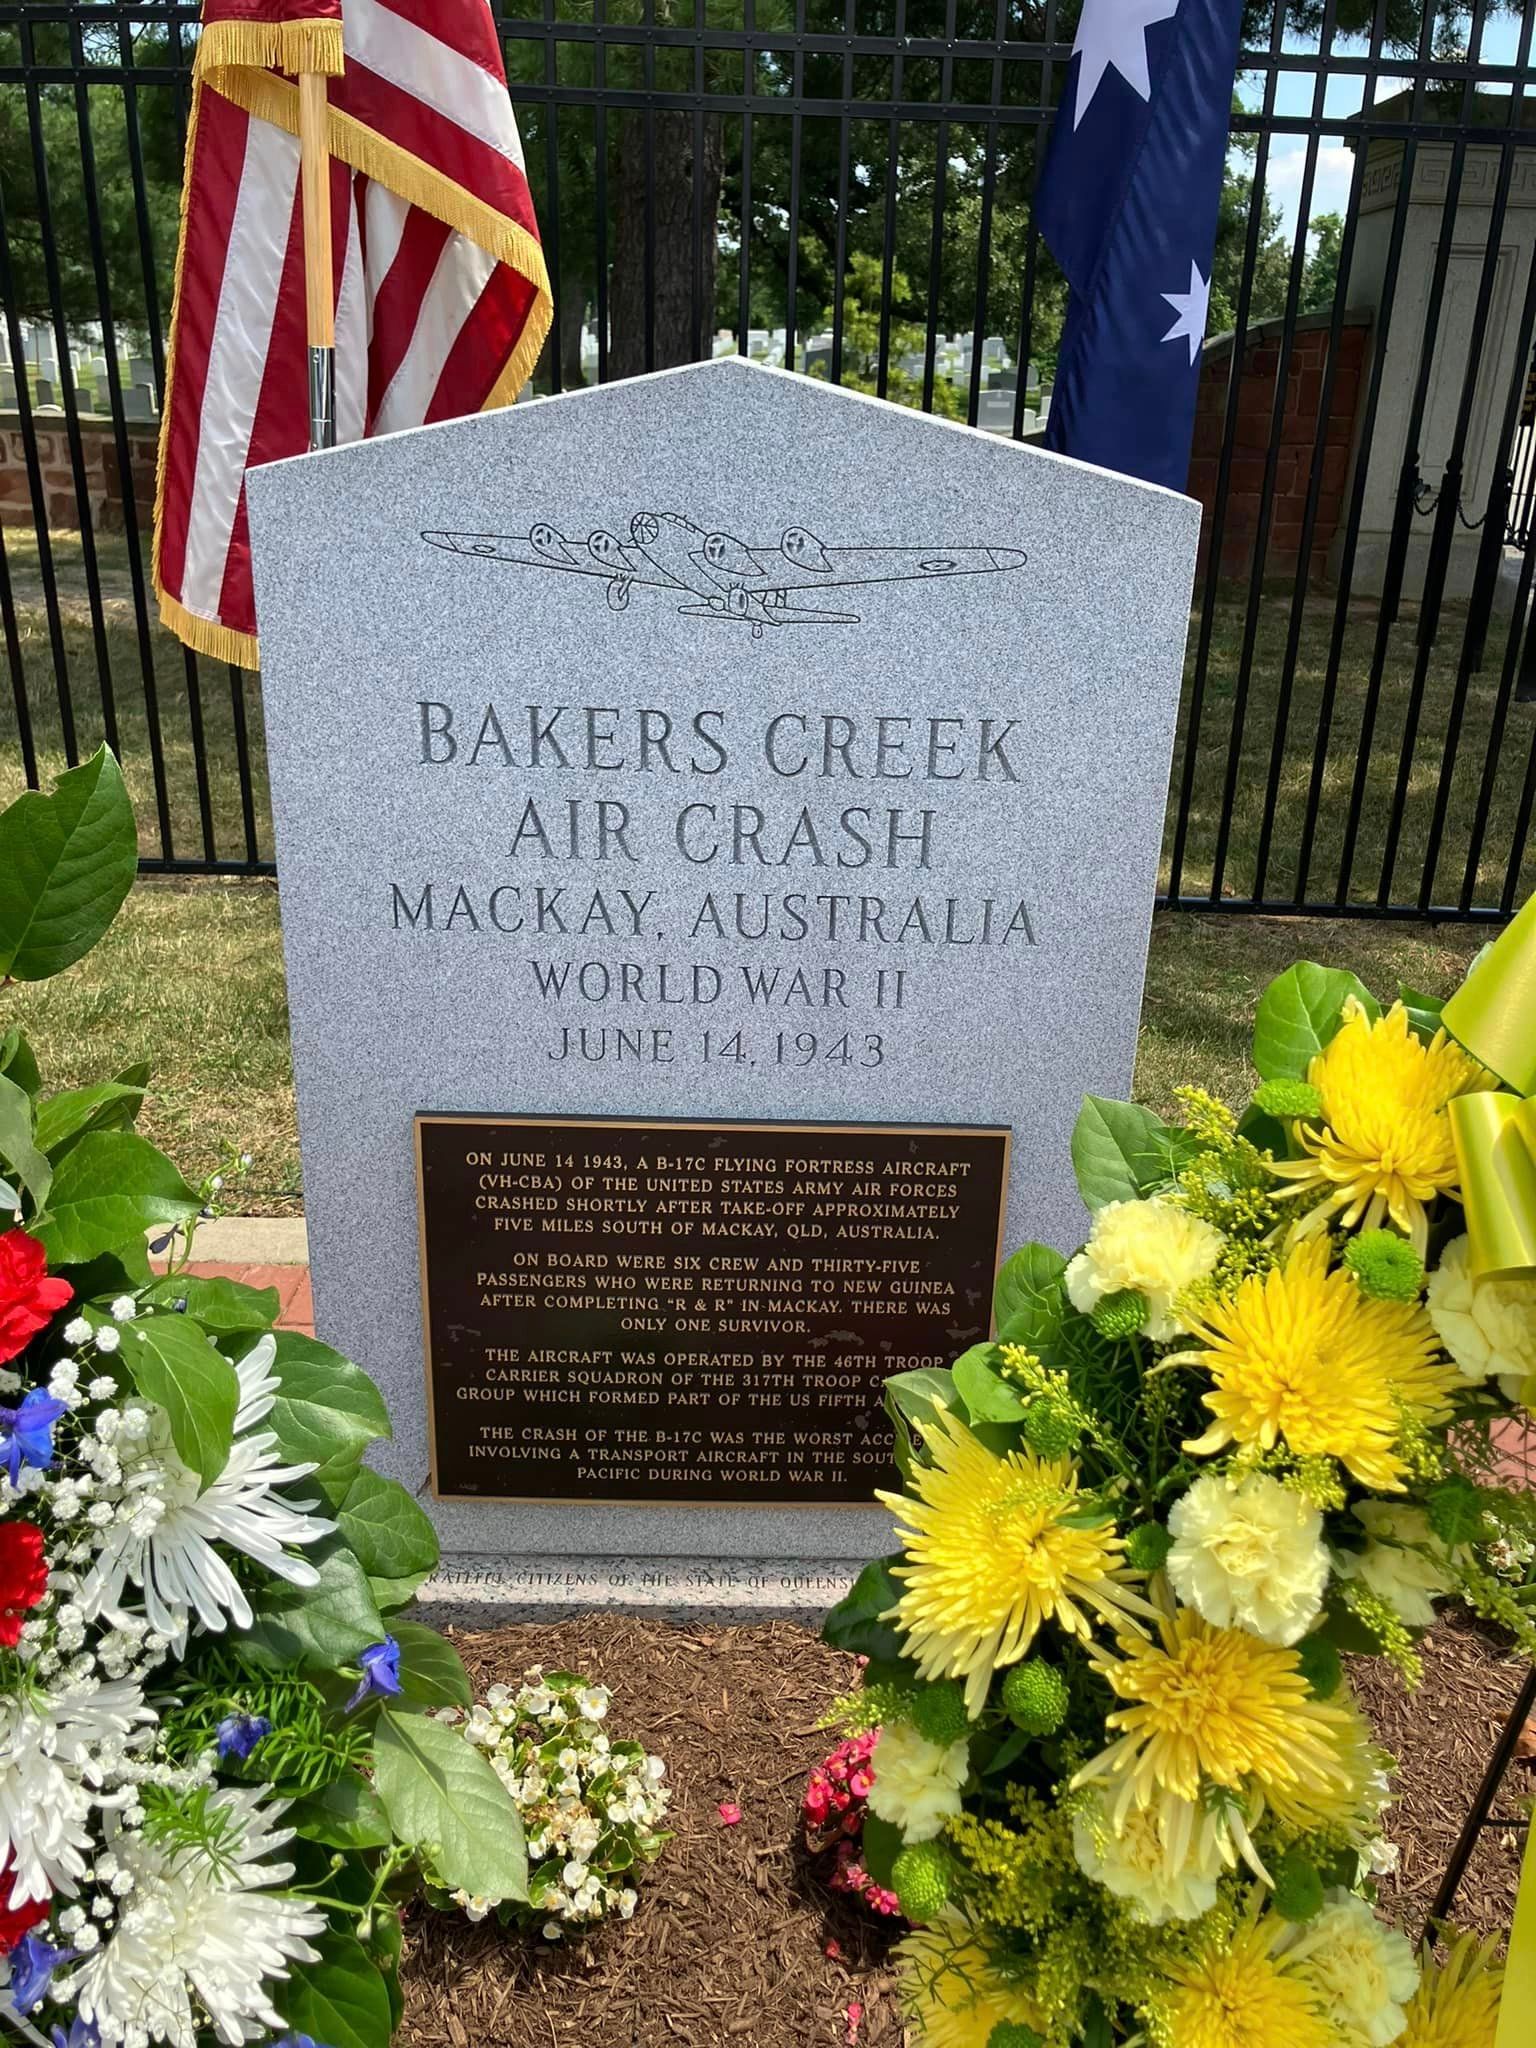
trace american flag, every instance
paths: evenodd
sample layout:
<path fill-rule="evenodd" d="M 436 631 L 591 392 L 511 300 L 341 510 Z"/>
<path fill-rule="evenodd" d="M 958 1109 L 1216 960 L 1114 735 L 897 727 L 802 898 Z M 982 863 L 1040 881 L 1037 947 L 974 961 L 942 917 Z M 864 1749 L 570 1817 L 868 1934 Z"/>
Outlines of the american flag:
<path fill-rule="evenodd" d="M 305 452 L 308 445 L 307 350 L 296 72 L 329 73 L 332 223 L 336 278 L 336 427 L 341 442 L 413 427 L 511 402 L 531 373 L 551 323 L 551 294 L 489 0 L 206 0 L 196 70 L 156 505 L 155 584 L 163 621 L 194 649 L 254 667 L 258 648 L 243 484 L 247 467 Z"/>

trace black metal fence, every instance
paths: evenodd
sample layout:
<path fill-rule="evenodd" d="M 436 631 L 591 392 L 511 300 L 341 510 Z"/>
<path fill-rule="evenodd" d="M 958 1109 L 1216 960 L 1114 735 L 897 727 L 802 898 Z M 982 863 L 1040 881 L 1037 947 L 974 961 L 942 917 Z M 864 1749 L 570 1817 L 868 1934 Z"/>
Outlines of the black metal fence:
<path fill-rule="evenodd" d="M 1184 908 L 1497 919 L 1536 883 L 1536 646 L 1526 630 L 1536 561 L 1536 437 L 1527 403 L 1536 327 L 1536 94 L 1528 104 L 1534 13 L 1485 0 L 1250 0 L 1212 290 L 1212 326 L 1191 479 L 1208 512 L 1164 856 L 1163 899 Z M 1046 412 L 1066 292 L 1032 221 L 1031 192 L 1076 30 L 1077 0 L 548 0 L 538 16 L 496 7 L 556 293 L 557 326 L 537 381 L 545 393 L 734 348 L 1023 439 Z M 0 299 L 10 371 L 0 368 L 0 618 L 10 702 L 0 701 L 0 796 L 48 777 L 104 736 L 119 750 L 140 806 L 148 872 L 271 873 L 258 677 L 196 660 L 157 627 L 147 583 L 155 412 L 162 389 L 179 170 L 199 9 L 193 0 L 126 5 L 0 0 Z"/>

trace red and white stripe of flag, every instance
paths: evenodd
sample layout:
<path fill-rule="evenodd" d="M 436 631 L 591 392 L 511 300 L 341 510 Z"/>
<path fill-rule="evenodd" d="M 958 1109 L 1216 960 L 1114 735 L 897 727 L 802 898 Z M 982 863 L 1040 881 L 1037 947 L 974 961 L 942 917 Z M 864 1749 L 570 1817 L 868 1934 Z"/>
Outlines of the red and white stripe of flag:
<path fill-rule="evenodd" d="M 157 502 L 155 576 L 163 619 L 192 647 L 253 666 L 258 652 L 243 481 L 248 467 L 304 452 L 308 445 L 304 268 L 296 89 L 276 66 L 286 62 L 282 37 L 342 22 L 345 68 L 330 80 L 331 193 L 336 264 L 336 417 L 339 442 L 431 423 L 512 401 L 532 370 L 551 322 L 550 290 L 500 52 L 486 0 L 231 0 L 208 0 L 193 117 Z"/>

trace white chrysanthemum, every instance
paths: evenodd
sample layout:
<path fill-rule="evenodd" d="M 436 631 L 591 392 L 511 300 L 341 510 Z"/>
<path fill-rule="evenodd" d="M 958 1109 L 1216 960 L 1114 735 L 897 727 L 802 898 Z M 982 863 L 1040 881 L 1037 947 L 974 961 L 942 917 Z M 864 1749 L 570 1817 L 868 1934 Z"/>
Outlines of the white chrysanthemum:
<path fill-rule="evenodd" d="M 210 1797 L 205 1812 L 218 1834 L 214 1853 L 201 1842 L 176 1846 L 124 1832 L 116 1841 L 117 1854 L 134 1881 L 110 1938 L 60 1986 L 84 2018 L 95 2023 L 105 2048 L 146 2048 L 152 2042 L 196 2048 L 204 2009 L 216 2038 L 230 2047 L 284 2031 L 284 2022 L 271 2003 L 267 1985 L 290 1974 L 291 1965 L 319 1960 L 310 1938 L 324 1930 L 324 1913 L 277 1890 L 293 1876 L 293 1864 L 269 1860 L 293 1834 L 279 1825 L 282 1806 L 263 1807 L 257 1791 L 227 1787 Z"/>
<path fill-rule="evenodd" d="M 1253 1475 L 1234 1487 L 1222 1476 L 1207 1473 L 1199 1478 L 1170 1510 L 1168 1527 L 1175 1540 L 1165 1565 L 1176 1595 L 1216 1627 L 1242 1627 L 1268 1643 L 1288 1647 L 1301 1639 L 1319 1615 L 1330 1568 L 1319 1511 L 1300 1495 L 1268 1475 Z"/>
<path fill-rule="evenodd" d="M 1188 1811 L 1165 1816 L 1152 1807 L 1132 1809 L 1117 1834 L 1111 1817 L 1109 1796 L 1101 1790 L 1094 1806 L 1073 1816 L 1073 1851 L 1081 1871 L 1117 1895 L 1133 1902 L 1149 1925 L 1162 1925 L 1171 1920 L 1197 1920 L 1216 1904 L 1219 1880 L 1226 1860 L 1217 1828 L 1189 1802 L 1177 1802 Z"/>
<path fill-rule="evenodd" d="M 147 1431 L 122 1452 L 122 1479 L 113 1522 L 77 1597 L 86 1616 L 120 1623 L 129 1585 L 141 1587 L 146 1618 L 181 1653 L 192 1614 L 211 1632 L 249 1625 L 253 1614 L 244 1591 L 216 1547 L 222 1544 L 251 1558 L 273 1574 L 303 1588 L 319 1583 L 315 1568 L 289 1551 L 321 1541 L 335 1525 L 308 1512 L 316 1502 L 290 1503 L 273 1490 L 309 1476 L 314 1464 L 283 1465 L 275 1437 L 254 1427 L 270 1413 L 280 1383 L 268 1373 L 276 1351 L 270 1335 L 259 1341 L 236 1367 L 241 1389 L 233 1444 L 223 1471 L 207 1485 L 177 1455 L 163 1411 L 149 1410 Z"/>
<path fill-rule="evenodd" d="M 1433 1533 L 1424 1509 L 1370 1499 L 1359 1502 L 1352 1511 L 1371 1539 L 1362 1551 L 1338 1552 L 1334 1562 L 1341 1577 L 1359 1580 L 1384 1600 L 1409 1628 L 1430 1628 L 1436 1620 L 1432 1597 L 1450 1592 L 1456 1581 L 1447 1567 L 1445 1547 Z"/>
<path fill-rule="evenodd" d="M 869 1811 L 899 1827 L 908 1843 L 935 1839 L 946 1819 L 962 1812 L 961 1790 L 969 1771 L 969 1748 L 966 1739 L 947 1746 L 930 1742 L 908 1723 L 899 1721 L 886 1724 L 869 1759 L 874 1781 L 868 1797 Z"/>
<path fill-rule="evenodd" d="M 10 1865 L 14 1876 L 7 1903 L 14 1909 L 57 1893 L 73 1895 L 85 1875 L 93 1841 L 90 1817 L 93 1801 L 135 1727 L 154 1718 L 135 1682 L 126 1679 L 106 1684 L 66 1686 L 0 1698 L 0 1868 Z"/>
<path fill-rule="evenodd" d="M 1406 2006 L 1418 1988 L 1419 1968 L 1412 1945 L 1402 1934 L 1380 1920 L 1366 1900 L 1345 1891 L 1330 1892 L 1321 1912 L 1286 1946 L 1287 1961 L 1318 1988 L 1342 2037 L 1367 2043 L 1370 2048 L 1386 2048 L 1407 2028 Z"/>
<path fill-rule="evenodd" d="M 1130 1290 L 1144 1294 L 1149 1305 L 1141 1333 L 1155 1342 L 1165 1342 L 1187 1330 L 1175 1307 L 1180 1297 L 1212 1274 L 1224 1244 L 1221 1233 L 1211 1224 L 1167 1202 L 1149 1199 L 1111 1202 L 1097 1210 L 1088 1242 L 1066 1267 L 1065 1280 L 1073 1305 L 1087 1315 L 1104 1296 Z"/>
<path fill-rule="evenodd" d="M 1428 1314 L 1443 1344 L 1464 1376 L 1476 1384 L 1496 1376 L 1507 1397 L 1531 1404 L 1536 1388 L 1536 1278 L 1474 1279 L 1470 1270 L 1469 1241 L 1464 1235 L 1448 1244 L 1436 1269 L 1427 1277 Z"/>

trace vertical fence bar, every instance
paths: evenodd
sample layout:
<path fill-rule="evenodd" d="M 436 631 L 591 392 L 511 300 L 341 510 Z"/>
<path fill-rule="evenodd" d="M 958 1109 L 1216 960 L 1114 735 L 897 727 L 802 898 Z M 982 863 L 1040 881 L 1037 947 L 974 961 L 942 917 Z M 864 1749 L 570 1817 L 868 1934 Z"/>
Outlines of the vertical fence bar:
<path fill-rule="evenodd" d="M 27 372 L 25 346 L 18 314 L 4 194 L 0 187 L 0 313 L 4 319 L 16 391 L 19 436 L 21 440 L 38 551 L 38 568 L 47 625 L 65 762 L 72 767 L 79 759 L 70 672 L 50 536 L 49 514 Z"/>
<path fill-rule="evenodd" d="M 53 225 L 49 175 L 42 129 L 40 86 L 32 75 L 25 90 L 38 226 L 50 298 L 60 391 L 80 533 L 82 559 L 105 737 L 116 752 L 120 747 L 110 651 L 107 637 L 83 440 L 80 429 L 78 392 L 74 377 L 57 244 Z M 20 27 L 23 58 L 29 69 L 35 69 L 34 24 L 24 16 Z"/>
<path fill-rule="evenodd" d="M 121 479 L 125 539 L 150 752 L 158 834 L 162 858 L 170 858 L 171 834 L 162 737 L 159 719 L 154 640 L 142 553 L 137 489 L 117 352 L 116 309 L 112 302 L 112 283 L 106 262 L 96 178 L 94 138 L 89 101 L 90 87 L 84 75 L 83 32 L 78 18 L 71 25 L 74 58 L 82 73 L 75 85 L 77 130 L 82 161 L 83 185 L 113 429 L 114 449 Z"/>
<path fill-rule="evenodd" d="M 560 250 L 561 244 L 559 142 L 558 59 L 555 0 L 544 0 L 544 72 L 548 92 L 539 112 L 544 131 L 545 176 L 548 202 L 541 224 L 541 234 L 546 250 L 547 266 L 557 304 L 562 294 Z M 564 389 L 560 326 L 558 317 L 552 324 L 546 349 L 552 392 L 558 395 Z"/>
<path fill-rule="evenodd" d="M 606 0 L 593 0 L 594 23 L 598 32 L 593 45 L 594 105 L 594 231 L 595 315 L 597 330 L 597 382 L 606 382 L 609 344 L 608 279 L 606 46 L 602 31 L 605 19 Z"/>
<path fill-rule="evenodd" d="M 882 239 L 881 277 L 882 281 L 878 344 L 877 395 L 885 399 L 889 386 L 893 283 L 895 271 L 897 200 L 900 181 L 900 146 L 901 124 L 898 109 L 904 88 L 904 52 L 906 40 L 907 0 L 895 0 L 894 32 L 895 48 L 892 60 L 891 83 L 892 114 L 889 120 Z"/>
<path fill-rule="evenodd" d="M 1285 0 L 1275 0 L 1263 102 L 1263 119 L 1255 152 L 1242 279 L 1235 314 L 1222 445 L 1209 536 L 1194 669 L 1187 716 L 1174 842 L 1171 850 L 1168 895 L 1173 902 L 1183 901 L 1183 874 L 1199 756 L 1199 745 L 1220 587 L 1220 574 L 1253 281 L 1263 222 L 1263 186 L 1278 70 L 1274 60 L 1279 53 L 1284 29 Z M 1219 901 L 1219 872 L 1224 865 L 1229 804 L 1224 799 L 1207 901 Z M 1234 736 L 1240 711 L 1234 704 Z"/>
<path fill-rule="evenodd" d="M 744 357 L 750 354 L 750 254 L 752 213 L 753 111 L 752 101 L 755 93 L 756 57 L 751 39 L 754 29 L 754 0 L 744 0 L 744 31 L 747 38 L 743 52 L 743 86 L 740 227 L 738 258 L 738 348 Z"/>
<path fill-rule="evenodd" d="M 1382 387 L 1402 251 L 1417 161 L 1417 137 L 1412 131 L 1404 137 L 1398 189 L 1386 263 L 1381 315 L 1373 337 L 1371 385 L 1358 443 L 1366 458 L 1358 463 L 1343 556 L 1328 676 L 1330 688 L 1338 677 L 1347 632 L 1349 595 L 1369 473 L 1369 457 Z M 1339 860 L 1335 906 L 1345 907 L 1353 880 L 1354 854 L 1363 807 L 1392 614 L 1391 602 L 1384 589 L 1379 611 L 1375 649 L 1370 668 Z M 1421 118 L 1435 23 L 1435 8 L 1426 6 L 1410 102 L 1410 122 L 1415 129 Z M 1368 149 L 1372 127 L 1362 127 L 1362 148 Z"/>
<path fill-rule="evenodd" d="M 1029 181 L 1029 219 L 1024 254 L 1017 358 L 1018 372 L 1012 433 L 1015 440 L 1022 440 L 1034 336 L 1034 290 L 1041 238 L 1034 214 L 1035 193 L 1052 130 L 1052 121 L 1057 0 L 1047 0 L 1043 23 L 1044 51 L 1040 72 L 1040 118 L 1032 133 Z"/>
<path fill-rule="evenodd" d="M 166 387 L 165 343 L 160 304 L 157 255 L 149 208 L 148 187 L 140 122 L 134 47 L 130 22 L 125 19 L 119 25 L 119 54 L 124 73 L 123 110 L 134 204 L 135 229 L 143 286 L 145 315 L 156 390 L 163 404 Z M 157 820 L 164 861 L 175 859 L 173 828 L 153 644 L 144 682 L 146 714 L 154 776 Z M 135 545 L 139 541 L 136 503 L 134 511 Z"/>
<path fill-rule="evenodd" d="M 935 127 L 934 177 L 922 407 L 927 413 L 933 410 L 936 367 L 938 312 L 942 274 L 944 213 L 950 125 L 948 113 L 953 91 L 953 50 L 956 36 L 957 0 L 945 0 L 945 50 L 941 63 L 940 97 L 943 109 Z"/>
<path fill-rule="evenodd" d="M 792 62 L 791 149 L 788 207 L 788 243 L 786 257 L 786 327 L 785 368 L 795 369 L 798 304 L 798 271 L 801 188 L 801 158 L 803 131 L 804 40 L 806 0 L 794 0 L 795 40 Z"/>

